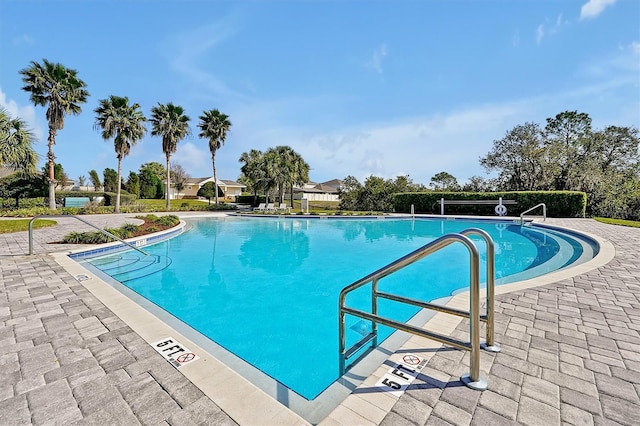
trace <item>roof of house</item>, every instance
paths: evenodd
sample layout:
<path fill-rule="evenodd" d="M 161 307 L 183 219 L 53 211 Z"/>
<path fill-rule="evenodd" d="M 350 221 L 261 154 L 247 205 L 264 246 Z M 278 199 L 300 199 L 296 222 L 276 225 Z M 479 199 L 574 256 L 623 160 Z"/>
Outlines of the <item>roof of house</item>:
<path fill-rule="evenodd" d="M 343 185 L 343 181 L 339 179 L 333 179 L 328 181 L 327 181 L 320 184 L 321 185 L 329 186 L 332 187 L 337 188 Z"/>
<path fill-rule="evenodd" d="M 184 182 L 189 185 L 200 185 L 205 183 L 209 181 L 213 182 L 213 177 L 202 177 L 200 178 L 189 178 Z M 239 183 L 235 181 L 229 180 L 218 179 L 218 185 L 241 187 L 242 188 L 246 187 L 246 185 Z"/>

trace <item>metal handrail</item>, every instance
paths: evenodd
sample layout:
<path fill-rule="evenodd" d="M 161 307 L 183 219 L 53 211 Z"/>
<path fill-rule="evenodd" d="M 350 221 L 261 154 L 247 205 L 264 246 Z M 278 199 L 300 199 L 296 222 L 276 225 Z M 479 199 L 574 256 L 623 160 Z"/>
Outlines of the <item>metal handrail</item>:
<path fill-rule="evenodd" d="M 482 390 L 487 388 L 486 380 L 480 377 L 480 340 L 479 336 L 480 320 L 479 285 L 480 265 L 478 249 L 471 239 L 461 233 L 459 234 L 447 234 L 435 240 L 353 283 L 342 290 L 339 297 L 339 358 L 340 376 L 346 372 L 346 361 L 368 343 L 372 342 L 371 348 L 377 346 L 378 323 L 440 342 L 444 344 L 471 351 L 470 362 L 470 372 L 461 378 L 465 385 L 473 389 Z M 455 242 L 459 242 L 466 246 L 470 254 L 470 308 L 468 312 L 377 291 L 378 281 L 383 278 L 415 262 L 448 246 Z M 378 297 L 451 314 L 468 317 L 470 324 L 470 342 L 463 341 L 407 324 L 379 316 L 377 313 Z M 349 314 L 372 321 L 372 332 L 358 342 L 348 350 L 346 349 L 345 314 Z M 366 312 L 345 306 L 346 297 L 348 293 L 372 282 L 372 309 L 371 313 Z M 483 236 L 488 242 L 492 240 L 483 230 L 470 229 L 462 232 Z M 492 243 L 487 243 L 488 253 L 493 247 Z M 493 327 L 491 327 L 491 344 L 493 335 Z M 486 315 L 493 320 L 493 315 Z M 487 306 L 493 306 L 493 302 Z"/>
<path fill-rule="evenodd" d="M 482 237 L 485 241 L 487 253 L 486 270 L 486 315 L 480 317 L 480 320 L 486 323 L 486 340 L 482 347 L 484 349 L 491 352 L 500 352 L 502 347 L 494 341 L 495 321 L 495 245 L 490 235 L 484 230 L 476 228 L 470 228 L 459 232 L 463 235 L 474 235 Z"/>
<path fill-rule="evenodd" d="M 63 214 L 61 215 L 41 215 L 35 216 L 30 220 L 28 228 L 29 236 L 29 255 L 33 255 L 33 224 L 35 220 L 39 218 L 52 217 L 71 217 L 76 219 L 80 221 L 106 235 L 130 247 L 147 256 L 150 254 L 127 242 L 115 235 L 105 230 L 100 228 L 95 225 L 75 215 L 67 214 Z"/>
<path fill-rule="evenodd" d="M 546 216 L 547 218 L 546 211 L 546 204 L 544 203 L 540 203 L 525 211 L 520 214 L 520 220 L 522 225 L 524 222 L 524 216 L 525 214 L 530 212 L 541 206 L 543 207 L 543 221 L 546 221 Z"/>

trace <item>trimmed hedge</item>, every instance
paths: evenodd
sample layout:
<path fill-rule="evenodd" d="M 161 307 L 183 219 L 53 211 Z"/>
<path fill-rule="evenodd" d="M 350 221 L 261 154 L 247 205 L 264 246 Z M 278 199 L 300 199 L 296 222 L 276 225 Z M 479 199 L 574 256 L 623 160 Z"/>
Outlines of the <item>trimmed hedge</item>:
<path fill-rule="evenodd" d="M 447 200 L 496 200 L 500 197 L 506 200 L 515 200 L 517 205 L 507 205 L 508 216 L 517 216 L 522 212 L 543 202 L 547 209 L 547 215 L 551 217 L 585 217 L 587 195 L 583 192 L 573 191 L 524 191 L 502 192 L 434 192 L 406 193 L 399 193 L 394 195 L 394 206 L 395 212 L 404 213 L 410 213 L 412 203 L 416 213 L 439 214 L 440 210 L 439 200 L 443 198 Z M 445 214 L 488 215 L 495 216 L 494 205 L 474 205 L 445 205 Z M 536 209 L 532 214 L 540 214 Z"/>
<path fill-rule="evenodd" d="M 126 206 L 131 204 L 138 198 L 134 195 L 128 193 L 124 191 L 121 191 L 120 198 L 120 206 Z M 115 206 L 117 194 L 113 192 L 103 192 L 104 200 L 104 206 Z"/>
<path fill-rule="evenodd" d="M 238 195 L 240 196 L 236 196 L 235 202 L 238 204 L 246 204 L 251 205 L 255 207 L 254 202 L 254 195 Z M 259 195 L 257 198 L 257 203 L 265 203 L 267 198 L 263 195 Z"/>

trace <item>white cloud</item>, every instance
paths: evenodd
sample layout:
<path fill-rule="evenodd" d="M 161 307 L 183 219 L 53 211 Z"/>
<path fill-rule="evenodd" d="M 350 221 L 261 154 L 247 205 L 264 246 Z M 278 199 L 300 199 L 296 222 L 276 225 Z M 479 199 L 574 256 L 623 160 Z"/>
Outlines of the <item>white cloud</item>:
<path fill-rule="evenodd" d="M 541 24 L 537 27 L 536 32 L 536 42 L 539 46 L 544 38 L 553 35 L 559 31 L 562 26 L 568 23 L 568 21 L 563 19 L 562 14 L 559 14 L 553 24 L 548 18 Z"/>
<path fill-rule="evenodd" d="M 387 45 L 384 43 L 377 47 L 374 51 L 370 60 L 366 64 L 367 68 L 374 69 L 377 73 L 382 74 L 383 72 L 382 62 L 387 55 L 388 54 Z"/>
<path fill-rule="evenodd" d="M 512 37 L 512 46 L 515 47 L 519 47 L 520 43 L 520 37 L 518 33 L 515 33 Z"/>
<path fill-rule="evenodd" d="M 214 69 L 208 69 L 201 63 L 203 58 L 228 38 L 232 37 L 237 32 L 233 24 L 233 16 L 228 16 L 209 25 L 196 28 L 190 31 L 173 36 L 161 43 L 163 53 L 169 57 L 169 63 L 172 69 L 183 75 L 191 85 L 200 92 L 209 91 L 211 95 L 235 98 L 242 98 L 241 94 L 227 86 L 216 74 Z M 219 64 L 219 61 L 213 61 L 214 64 Z"/>
<path fill-rule="evenodd" d="M 27 34 L 23 34 L 21 35 L 13 38 L 12 41 L 13 45 L 16 46 L 31 45 L 35 44 L 35 39 Z"/>
<path fill-rule="evenodd" d="M 544 24 L 541 24 L 537 27 L 536 32 L 536 43 L 539 45 L 541 42 L 544 36 Z"/>
<path fill-rule="evenodd" d="M 197 146 L 192 142 L 180 142 L 178 146 L 176 153 L 171 156 L 171 164 L 179 164 L 189 173 L 196 173 L 200 171 L 205 171 L 202 176 L 191 176 L 194 177 L 202 177 L 212 175 L 211 155 L 207 148 L 204 148 Z"/>
<path fill-rule="evenodd" d="M 594 18 L 604 11 L 605 8 L 609 6 L 614 4 L 616 0 L 590 0 L 581 7 L 580 20 Z"/>
<path fill-rule="evenodd" d="M 7 98 L 7 96 L 0 87 L 0 107 L 6 109 L 12 117 L 21 119 L 25 121 L 33 131 L 38 141 L 43 141 L 45 132 L 43 131 L 42 127 L 38 125 L 38 121 L 36 119 L 35 109 L 32 105 L 23 106 L 19 106 L 16 101 Z"/>

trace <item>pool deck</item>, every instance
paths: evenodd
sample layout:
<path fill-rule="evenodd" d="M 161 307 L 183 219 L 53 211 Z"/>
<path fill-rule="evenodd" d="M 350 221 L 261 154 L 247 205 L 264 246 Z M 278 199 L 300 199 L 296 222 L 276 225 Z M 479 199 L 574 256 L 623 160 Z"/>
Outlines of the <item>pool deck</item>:
<path fill-rule="evenodd" d="M 392 363 L 384 364 L 319 424 L 326 425 L 523 424 L 527 425 L 580 424 L 640 425 L 640 228 L 623 228 L 586 219 L 547 219 L 548 224 L 562 226 L 599 237 L 604 249 L 597 260 L 551 277 L 498 287 L 496 302 L 496 340 L 503 347 L 499 354 L 481 353 L 481 373 L 488 381 L 487 391 L 472 391 L 461 384 L 459 377 L 468 370 L 469 355 L 414 336 L 395 355 L 410 352 L 429 359 L 425 367 L 405 393 L 398 397 L 374 386 Z M 202 424 L 306 424 L 304 420 L 207 355 L 187 339 L 181 341 L 202 358 L 176 370 L 149 345 L 172 332 L 116 291 L 94 279 L 78 280 L 80 270 L 62 254 L 77 246 L 50 244 L 69 232 L 91 229 L 71 219 L 57 218 L 58 226 L 34 231 L 35 256 L 28 256 L 27 233 L 0 234 L 0 425 L 55 424 L 160 424 L 179 425 Z M 468 336 L 468 322 L 436 315 L 428 322 L 429 327 L 457 337 Z M 118 226 L 135 215 L 95 215 L 89 219 L 99 226 Z M 465 307 L 466 292 L 451 299 L 450 305 Z"/>

